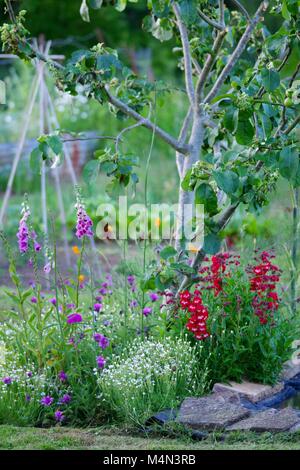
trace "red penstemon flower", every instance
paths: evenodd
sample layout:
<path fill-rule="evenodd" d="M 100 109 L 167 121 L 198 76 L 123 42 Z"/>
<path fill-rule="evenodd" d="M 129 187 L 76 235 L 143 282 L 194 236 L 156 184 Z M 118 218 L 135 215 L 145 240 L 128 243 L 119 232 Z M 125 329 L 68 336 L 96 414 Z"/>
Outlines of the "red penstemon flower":
<path fill-rule="evenodd" d="M 201 296 L 199 291 L 195 290 L 193 294 L 187 291 L 180 292 L 180 304 L 182 309 L 186 310 L 191 313 L 191 315 L 185 327 L 191 332 L 192 332 L 197 340 L 204 340 L 210 336 L 208 332 L 206 323 L 208 316 L 208 312 L 207 308 L 203 305 Z"/>
<path fill-rule="evenodd" d="M 273 322 L 273 315 L 279 306 L 279 300 L 277 292 L 275 291 L 276 287 L 276 283 L 278 283 L 280 279 L 280 271 L 279 267 L 271 263 L 271 259 L 275 256 L 266 251 L 263 251 L 257 260 L 258 264 L 247 269 L 250 277 L 250 290 L 255 293 L 252 303 L 254 309 L 255 315 L 257 315 L 261 324 L 264 325 L 270 322 L 269 321 Z"/>

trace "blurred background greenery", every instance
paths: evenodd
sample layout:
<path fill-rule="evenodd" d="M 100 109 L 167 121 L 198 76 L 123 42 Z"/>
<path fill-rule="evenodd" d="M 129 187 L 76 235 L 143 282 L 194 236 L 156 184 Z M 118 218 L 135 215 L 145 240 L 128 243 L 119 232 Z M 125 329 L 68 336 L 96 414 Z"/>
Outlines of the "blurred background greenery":
<path fill-rule="evenodd" d="M 164 80 L 168 87 L 176 89 L 176 93 L 167 95 L 165 106 L 157 106 L 157 122 L 165 129 L 175 136 L 178 132 L 187 106 L 187 99 L 182 91 L 182 74 L 178 67 L 176 54 L 172 51 L 176 44 L 174 40 L 161 43 L 140 28 L 145 11 L 142 1 L 137 4 L 130 4 L 125 12 L 119 13 L 111 8 L 103 8 L 91 14 L 91 23 L 84 23 L 79 14 L 81 0 L 20 0 L 17 5 L 29 12 L 26 25 L 34 38 L 44 34 L 46 39 L 52 41 L 52 52 L 69 56 L 75 49 L 89 47 L 98 42 L 103 42 L 107 46 L 118 49 L 122 59 L 138 73 L 148 75 L 151 79 Z M 243 207 L 239 209 L 227 229 L 225 234 L 227 246 L 247 252 L 257 248 L 275 248 L 283 266 L 290 269 L 289 253 L 292 233 L 292 204 L 291 191 L 286 181 L 281 181 L 271 199 L 271 203 L 259 213 L 245 214 Z M 7 83 L 7 104 L 0 106 L 0 144 L 17 142 L 23 122 L 24 110 L 34 72 L 33 66 L 17 60 L 1 59 L 0 64 L 0 78 Z M 78 132 L 95 131 L 104 135 L 116 135 L 125 124 L 117 121 L 106 108 L 102 108 L 94 101 L 88 101 L 82 96 L 68 98 L 55 90 L 53 83 L 48 81 L 61 128 L 70 131 Z M 148 189 L 150 202 L 160 202 L 177 203 L 178 178 L 173 151 L 159 139 L 155 139 L 151 163 Z M 28 163 L 25 158 L 18 170 L 9 207 L 5 228 L 10 235 L 14 236 L 16 232 L 20 207 L 24 192 L 29 192 L 36 222 L 41 224 L 40 195 L 40 178 L 30 171 Z M 139 156 L 141 163 L 138 172 L 140 181 L 135 198 L 137 202 L 143 200 L 145 167 L 145 162 L 150 148 L 151 134 L 146 130 L 139 128 L 127 133 L 123 143 L 124 149 Z M 104 191 L 104 177 L 100 176 L 92 185 L 81 182 L 89 213 L 95 218 L 96 207 L 108 198 Z M 72 185 L 65 182 L 63 193 L 69 227 L 74 228 L 74 195 Z M 30 122 L 29 138 L 33 139 L 38 137 L 38 105 Z M 57 201 L 53 189 L 50 184 L 47 195 L 49 210 L 55 214 L 57 210 Z M 0 171 L 0 194 L 3 194 L 7 181 L 10 165 L 3 165 Z M 250 12 L 254 11 L 260 0 L 246 0 L 242 2 Z M 273 16 L 267 16 L 267 26 L 271 30 L 280 19 Z M 0 17 L 1 24 L 6 18 L 1 0 Z M 106 143 L 96 143 L 100 149 Z"/>

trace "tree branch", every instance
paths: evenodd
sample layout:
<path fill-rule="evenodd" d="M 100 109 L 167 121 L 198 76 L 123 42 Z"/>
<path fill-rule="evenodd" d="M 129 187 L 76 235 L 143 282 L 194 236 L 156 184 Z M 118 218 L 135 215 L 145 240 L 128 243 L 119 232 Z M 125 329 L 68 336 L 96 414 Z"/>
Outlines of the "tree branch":
<path fill-rule="evenodd" d="M 225 11 L 225 7 L 224 0 L 219 0 L 219 21 L 220 23 L 223 27 L 224 29 L 225 25 L 224 17 Z"/>
<path fill-rule="evenodd" d="M 192 120 L 193 114 L 193 109 L 190 105 L 190 107 L 185 117 L 180 133 L 178 138 L 179 142 L 184 143 L 185 143 L 190 125 Z M 178 171 L 180 178 L 181 179 L 183 175 L 184 163 L 184 156 L 181 152 L 176 152 L 176 162 Z"/>
<path fill-rule="evenodd" d="M 239 204 L 239 201 L 238 203 L 232 204 L 226 209 L 224 213 L 220 219 L 218 223 L 218 232 L 222 230 L 226 227 Z M 197 269 L 205 258 L 206 254 L 205 250 L 202 247 L 197 253 L 192 263 L 192 268 Z M 178 297 L 180 292 L 184 290 L 191 284 L 191 280 L 190 276 L 185 276 L 180 285 L 175 296 Z"/>
<path fill-rule="evenodd" d="M 249 22 L 251 21 L 251 18 L 248 12 L 244 6 L 237 0 L 231 0 L 235 5 L 246 17 Z"/>
<path fill-rule="evenodd" d="M 224 28 L 224 26 L 216 21 L 210 18 L 198 8 L 197 10 L 200 17 L 207 23 L 216 29 L 222 31 Z"/>
<path fill-rule="evenodd" d="M 110 103 L 119 109 L 125 114 L 131 117 L 135 120 L 141 123 L 142 126 L 153 131 L 163 140 L 167 143 L 173 148 L 177 151 L 185 155 L 189 153 L 190 149 L 188 145 L 180 143 L 179 141 L 159 127 L 157 126 L 147 118 L 145 118 L 130 107 L 122 101 L 117 98 L 111 94 L 107 85 L 106 84 L 105 88 L 108 99 Z"/>
<path fill-rule="evenodd" d="M 283 132 L 284 135 L 288 135 L 297 125 L 300 121 L 300 115 L 298 115 L 292 122 Z"/>
<path fill-rule="evenodd" d="M 181 18 L 180 9 L 177 3 L 174 3 L 173 8 L 176 17 L 178 29 L 179 29 L 183 51 L 184 62 L 185 76 L 186 88 L 190 103 L 193 107 L 195 99 L 195 94 L 193 82 L 192 71 L 192 60 L 189 42 L 187 31 L 186 27 Z"/>
<path fill-rule="evenodd" d="M 269 1 L 263 1 L 259 7 L 253 18 L 247 27 L 239 42 L 226 65 L 222 71 L 214 85 L 204 101 L 205 103 L 209 103 L 217 94 L 227 78 L 231 72 L 236 63 L 244 51 L 249 40 L 256 26 L 261 19 L 261 14 L 268 8 Z"/>
<path fill-rule="evenodd" d="M 218 52 L 222 45 L 225 36 L 228 30 L 224 29 L 223 30 L 223 31 L 218 32 L 218 33 L 214 42 L 211 53 L 208 55 L 197 84 L 196 87 L 196 92 L 197 102 L 201 101 L 201 96 L 203 91 L 206 80 L 214 64 L 216 56 Z"/>

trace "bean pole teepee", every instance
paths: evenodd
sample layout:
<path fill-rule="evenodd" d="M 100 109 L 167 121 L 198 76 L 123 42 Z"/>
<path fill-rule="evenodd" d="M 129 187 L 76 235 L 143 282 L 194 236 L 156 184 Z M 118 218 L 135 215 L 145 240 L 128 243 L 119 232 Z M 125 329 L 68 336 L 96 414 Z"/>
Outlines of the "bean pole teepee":
<path fill-rule="evenodd" d="M 39 134 L 45 134 L 50 133 L 59 128 L 59 124 L 52 99 L 46 81 L 46 64 L 34 58 L 35 74 L 31 88 L 29 92 L 27 104 L 24 113 L 23 123 L 20 137 L 15 154 L 13 159 L 12 166 L 2 204 L 0 211 L 0 227 L 4 226 L 3 225 L 12 190 L 14 180 L 22 155 L 30 122 L 35 105 L 38 100 L 39 110 Z M 54 178 L 60 217 L 62 228 L 64 248 L 67 266 L 70 266 L 70 254 L 67 237 L 66 219 L 66 215 L 63 201 L 61 185 L 60 167 L 56 167 L 51 170 Z M 46 190 L 47 184 L 45 163 L 43 163 L 41 169 L 41 201 L 43 228 L 44 232 L 47 238 L 49 231 L 49 227 L 47 209 L 47 194 Z M 73 185 L 77 186 L 77 179 L 67 144 L 63 144 L 63 149 L 69 174 Z M 59 55 L 49 55 L 51 45 L 51 41 L 46 42 L 41 40 L 38 45 L 38 49 L 42 54 L 46 55 L 53 60 L 63 60 L 65 56 Z M 17 56 L 10 54 L 0 54 L 0 59 L 5 59 L 9 58 L 18 59 Z"/>

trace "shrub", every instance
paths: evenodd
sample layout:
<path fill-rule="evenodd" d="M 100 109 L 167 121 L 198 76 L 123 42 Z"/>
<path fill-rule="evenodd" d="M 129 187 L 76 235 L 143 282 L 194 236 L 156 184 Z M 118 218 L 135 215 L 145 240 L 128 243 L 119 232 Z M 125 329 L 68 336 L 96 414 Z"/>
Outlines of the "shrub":
<path fill-rule="evenodd" d="M 244 269 L 240 264 L 238 258 L 226 253 L 214 256 L 200 269 L 200 281 L 193 292 L 183 291 L 180 296 L 180 303 L 184 313 L 178 322 L 190 331 L 191 338 L 201 342 L 202 357 L 206 357 L 211 382 L 235 380 L 239 382 L 246 378 L 250 380 L 265 383 L 274 384 L 279 377 L 283 364 L 290 356 L 292 342 L 296 334 L 295 324 L 288 316 L 276 290 L 276 285 L 280 279 L 280 269 L 271 262 L 272 256 L 268 253 L 264 252 L 255 260 L 255 264 Z"/>
<path fill-rule="evenodd" d="M 185 338 L 176 339 L 166 338 L 161 341 L 150 340 L 144 341 L 137 339 L 119 356 L 113 356 L 110 363 L 98 380 L 101 393 L 101 398 L 104 402 L 108 414 L 127 422 L 132 421 L 138 423 L 142 423 L 153 413 L 163 409 L 176 407 L 187 395 L 202 395 L 208 387 L 207 376 L 207 367 L 199 369 L 196 349 Z"/>

